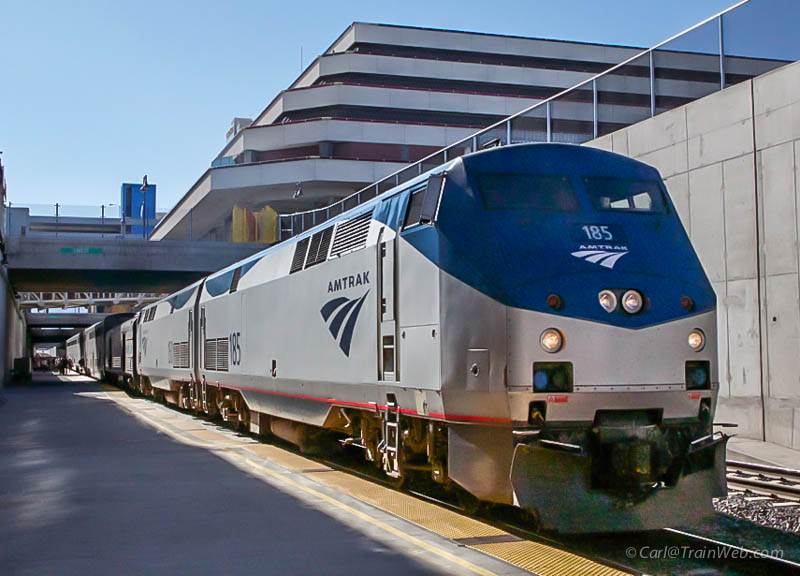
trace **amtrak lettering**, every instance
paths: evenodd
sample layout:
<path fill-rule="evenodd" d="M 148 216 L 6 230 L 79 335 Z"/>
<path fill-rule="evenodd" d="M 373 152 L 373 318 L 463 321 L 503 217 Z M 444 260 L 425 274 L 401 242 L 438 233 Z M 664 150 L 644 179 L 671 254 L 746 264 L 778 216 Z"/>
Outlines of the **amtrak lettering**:
<path fill-rule="evenodd" d="M 618 251 L 628 251 L 628 247 L 625 245 L 598 244 L 580 244 L 579 247 L 580 250 L 595 250 Z"/>
<path fill-rule="evenodd" d="M 627 246 L 621 245 L 593 244 L 586 245 L 581 244 L 578 251 L 571 252 L 572 256 L 609 269 L 613 269 L 618 260 L 629 252 Z"/>
<path fill-rule="evenodd" d="M 335 280 L 329 281 L 328 288 L 328 293 L 331 293 L 346 289 L 369 284 L 369 270 L 355 275 L 346 276 Z"/>

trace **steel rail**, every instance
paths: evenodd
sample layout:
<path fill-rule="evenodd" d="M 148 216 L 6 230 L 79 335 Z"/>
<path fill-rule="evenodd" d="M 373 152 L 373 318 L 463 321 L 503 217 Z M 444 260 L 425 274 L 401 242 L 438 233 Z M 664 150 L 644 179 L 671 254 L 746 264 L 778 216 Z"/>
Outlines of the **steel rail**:
<path fill-rule="evenodd" d="M 707 546 L 712 546 L 729 551 L 727 555 L 723 554 L 717 555 L 716 559 L 721 560 L 731 559 L 745 561 L 759 561 L 758 574 L 796 574 L 800 573 L 800 563 L 789 560 L 755 550 L 717 540 L 682 530 L 665 527 L 664 532 Z"/>
<path fill-rule="evenodd" d="M 768 495 L 781 499 L 800 501 L 800 470 L 769 465 L 737 461 L 727 461 L 727 478 L 729 486 L 746 489 L 754 493 Z"/>

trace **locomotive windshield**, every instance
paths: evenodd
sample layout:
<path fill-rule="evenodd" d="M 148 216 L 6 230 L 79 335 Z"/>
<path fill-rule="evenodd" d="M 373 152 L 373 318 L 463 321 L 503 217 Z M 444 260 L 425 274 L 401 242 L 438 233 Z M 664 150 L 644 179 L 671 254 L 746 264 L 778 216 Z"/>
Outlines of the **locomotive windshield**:
<path fill-rule="evenodd" d="M 481 195 L 484 206 L 487 210 L 532 210 L 558 212 L 577 212 L 579 208 L 577 197 L 568 176 L 555 174 L 479 173 L 477 177 Z"/>
<path fill-rule="evenodd" d="M 660 183 L 654 180 L 614 179 L 615 178 L 584 177 L 583 181 L 588 194 L 595 208 L 601 210 L 652 213 L 663 214 L 667 212 L 666 205 Z"/>

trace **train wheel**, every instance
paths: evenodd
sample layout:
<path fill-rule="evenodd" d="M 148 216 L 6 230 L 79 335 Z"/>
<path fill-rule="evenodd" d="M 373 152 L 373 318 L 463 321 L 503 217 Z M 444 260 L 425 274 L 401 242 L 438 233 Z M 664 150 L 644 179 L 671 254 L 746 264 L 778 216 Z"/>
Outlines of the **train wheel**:
<path fill-rule="evenodd" d="M 462 488 L 454 485 L 455 495 L 459 505 L 469 516 L 478 516 L 485 515 L 488 511 L 489 507 L 488 503 L 480 500 L 473 495 Z"/>
<path fill-rule="evenodd" d="M 239 416 L 239 423 L 238 428 L 246 432 L 249 432 L 250 416 L 250 412 L 246 405 L 245 406 L 244 401 L 240 396 L 239 399 L 240 403 L 237 408 L 237 412 Z"/>

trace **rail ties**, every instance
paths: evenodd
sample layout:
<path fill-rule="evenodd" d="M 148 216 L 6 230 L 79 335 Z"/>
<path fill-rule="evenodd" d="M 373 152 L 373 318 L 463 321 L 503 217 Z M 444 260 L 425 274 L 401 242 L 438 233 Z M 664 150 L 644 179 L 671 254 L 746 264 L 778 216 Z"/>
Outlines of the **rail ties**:
<path fill-rule="evenodd" d="M 739 461 L 727 461 L 727 477 L 730 487 L 745 489 L 758 494 L 765 494 L 775 498 L 795 502 L 800 506 L 800 470 Z"/>

